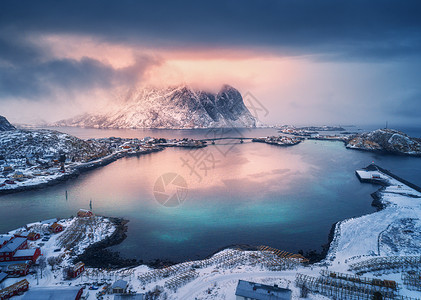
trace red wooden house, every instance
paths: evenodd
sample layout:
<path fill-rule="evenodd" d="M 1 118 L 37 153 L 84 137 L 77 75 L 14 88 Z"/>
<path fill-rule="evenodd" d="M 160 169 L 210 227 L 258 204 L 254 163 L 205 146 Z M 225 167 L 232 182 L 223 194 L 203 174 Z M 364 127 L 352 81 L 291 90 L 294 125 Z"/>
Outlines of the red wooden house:
<path fill-rule="evenodd" d="M 5 288 L 1 290 L 0 291 L 0 300 L 3 300 L 8 299 L 14 296 L 22 293 L 28 290 L 29 288 L 29 282 L 25 279 L 22 280 Z"/>
<path fill-rule="evenodd" d="M 25 276 L 29 273 L 29 269 L 31 262 L 32 261 L 14 261 L 10 262 L 4 262 L 0 263 L 0 270 L 2 270 L 5 274 L 6 272 L 9 276 L 16 277 Z"/>
<path fill-rule="evenodd" d="M 23 237 L 28 239 L 29 240 L 34 241 L 40 239 L 40 234 L 35 232 L 30 232 L 24 231 L 26 232 L 15 233 L 15 236 L 18 237 Z"/>
<path fill-rule="evenodd" d="M 68 277 L 71 278 L 75 278 L 79 276 L 85 269 L 85 266 L 83 262 L 78 262 L 78 263 L 71 267 L 67 269 Z"/>
<path fill-rule="evenodd" d="M 28 248 L 27 239 L 21 237 L 17 237 L 12 239 L 0 248 L 0 262 L 3 261 L 12 261 L 15 254 L 18 250 L 26 249 Z"/>
<path fill-rule="evenodd" d="M 89 210 L 83 209 L 79 209 L 78 213 L 77 214 L 78 217 L 89 217 L 93 216 L 93 212 Z"/>
<path fill-rule="evenodd" d="M 12 259 L 12 260 L 17 261 L 30 261 L 35 262 L 41 254 L 40 248 L 30 248 L 32 249 L 27 249 L 17 250 L 15 254 Z"/>
<path fill-rule="evenodd" d="M 64 227 L 62 225 L 55 222 L 56 223 L 54 223 L 50 226 L 50 230 L 54 233 L 57 233 L 63 231 Z"/>
<path fill-rule="evenodd" d="M 2 246 L 6 245 L 10 240 L 14 238 L 14 236 L 12 235 L 7 234 L 3 234 L 1 235 L 0 236 L 0 248 L 2 248 Z"/>

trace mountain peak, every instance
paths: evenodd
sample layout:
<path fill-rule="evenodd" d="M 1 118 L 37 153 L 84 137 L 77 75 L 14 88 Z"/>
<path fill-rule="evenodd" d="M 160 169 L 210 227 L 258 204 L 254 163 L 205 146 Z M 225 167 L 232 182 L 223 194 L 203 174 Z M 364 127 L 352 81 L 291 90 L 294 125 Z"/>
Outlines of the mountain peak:
<path fill-rule="evenodd" d="M 12 125 L 10 123 L 5 117 L 0 115 L 0 131 L 6 131 L 15 130 L 16 128 Z"/>
<path fill-rule="evenodd" d="M 117 98 L 125 100 L 120 101 L 115 109 L 109 113 L 91 115 L 87 114 L 70 119 L 61 121 L 55 124 L 59 126 L 73 126 L 103 128 L 161 128 L 178 129 L 224 127 L 255 127 L 258 121 L 251 114 L 245 105 L 239 91 L 227 84 L 223 85 L 218 93 L 209 92 L 192 88 L 185 84 L 163 88 L 149 87 L 133 90 Z"/>

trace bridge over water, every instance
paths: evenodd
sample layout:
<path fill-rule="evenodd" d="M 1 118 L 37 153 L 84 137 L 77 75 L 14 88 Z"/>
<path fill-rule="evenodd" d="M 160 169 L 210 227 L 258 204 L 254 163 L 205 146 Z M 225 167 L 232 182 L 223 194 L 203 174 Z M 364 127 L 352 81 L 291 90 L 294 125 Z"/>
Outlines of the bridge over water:
<path fill-rule="evenodd" d="M 218 138 L 212 138 L 202 139 L 199 141 L 206 142 L 211 141 L 212 144 L 215 144 L 215 141 L 222 140 L 239 140 L 241 144 L 242 142 L 243 144 L 244 140 L 251 140 L 254 138 L 238 137 L 222 137 Z"/>

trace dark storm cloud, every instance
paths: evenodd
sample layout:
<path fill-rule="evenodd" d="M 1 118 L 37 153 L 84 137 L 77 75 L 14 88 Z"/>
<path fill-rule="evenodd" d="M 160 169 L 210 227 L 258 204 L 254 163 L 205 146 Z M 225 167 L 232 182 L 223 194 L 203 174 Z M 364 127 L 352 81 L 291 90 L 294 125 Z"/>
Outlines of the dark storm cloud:
<path fill-rule="evenodd" d="M 83 0 L 63 1 L 30 1 L 2 0 L 0 4 L 0 98 L 19 97 L 38 99 L 50 93 L 55 89 L 72 90 L 82 90 L 97 87 L 109 87 L 123 82 L 129 84 L 138 81 L 147 68 L 161 62 L 154 57 L 139 57 L 134 66 L 117 70 L 105 63 L 91 58 L 79 59 L 55 58 L 46 46 L 34 41 L 34 37 L 51 34 L 60 35 L 67 34 L 88 36 L 103 41 L 114 42 L 132 47 L 171 50 L 175 49 L 202 50 L 221 48 L 256 50 L 256 54 L 260 56 L 262 50 L 281 55 L 314 55 L 323 60 L 386 61 L 419 57 L 421 52 L 421 1 L 357 0 L 349 1 L 327 0 L 313 1 L 309 0 L 223 1 L 135 1 L 131 0 L 109 1 L 100 0 L 90 1 Z"/>
<path fill-rule="evenodd" d="M 135 64 L 129 67 L 116 70 L 112 66 L 90 58 L 83 58 L 79 60 L 71 59 L 59 59 L 50 56 L 48 49 L 29 41 L 19 37 L 6 39 L 4 36 L 0 35 L 0 98 L 15 97 L 29 99 L 41 99 L 46 96 L 52 96 L 52 92 L 58 89 L 65 90 L 69 92 L 73 90 L 81 91 L 96 88 L 108 88 L 122 83 L 130 85 L 138 81 L 149 66 L 159 64 L 159 60 L 153 57 L 141 56 L 137 57 Z"/>
<path fill-rule="evenodd" d="M 408 1 L 363 1 L 359 0 L 347 1 L 327 0 L 315 1 L 302 0 L 286 1 L 252 1 L 248 0 L 238 1 L 89 1 L 75 0 L 64 3 L 60 1 L 3 1 L 0 5 L 0 27 L 5 28 L 12 28 L 22 32 L 78 33 L 98 36 L 108 40 L 137 43 L 146 43 L 154 46 L 171 47 L 207 46 L 220 47 L 250 46 L 274 48 L 285 54 L 302 54 L 327 53 L 358 56 L 385 57 L 412 55 L 420 49 L 421 17 L 421 2 L 416 0 Z"/>

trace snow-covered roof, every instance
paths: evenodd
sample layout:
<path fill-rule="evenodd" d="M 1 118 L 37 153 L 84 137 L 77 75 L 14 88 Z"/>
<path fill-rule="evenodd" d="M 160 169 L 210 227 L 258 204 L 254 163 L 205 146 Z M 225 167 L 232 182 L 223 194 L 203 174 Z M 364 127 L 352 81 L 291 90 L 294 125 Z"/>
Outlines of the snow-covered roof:
<path fill-rule="evenodd" d="M 8 241 L 12 239 L 13 237 L 13 235 L 5 234 L 1 235 L 0 236 L 0 245 L 4 244 L 3 243 Z"/>
<path fill-rule="evenodd" d="M 23 295 L 22 300 L 52 300 L 56 299 L 65 300 L 75 300 L 78 294 L 81 289 L 80 287 L 71 287 L 73 286 L 65 287 L 59 287 L 55 286 L 53 287 L 41 287 L 37 288 L 35 287 L 30 289 Z"/>
<path fill-rule="evenodd" d="M 52 224 L 58 221 L 57 218 L 53 218 L 55 219 L 52 219 L 41 221 L 42 224 Z"/>
<path fill-rule="evenodd" d="M 275 286 L 271 286 L 247 281 L 239 280 L 236 290 L 235 295 L 247 298 L 263 300 L 290 300 L 292 291 L 288 289 L 280 288 Z"/>
<path fill-rule="evenodd" d="M 362 180 L 363 179 L 371 179 L 372 177 L 372 171 L 361 170 L 357 170 L 356 172 Z"/>
<path fill-rule="evenodd" d="M 16 251 L 15 255 L 14 256 L 14 257 L 18 257 L 33 256 L 35 254 L 36 248 L 33 248 L 29 249 L 24 249 Z"/>
<path fill-rule="evenodd" d="M 14 233 L 17 235 L 21 237 L 26 237 L 30 234 L 29 233 L 28 231 L 22 231 L 24 232 L 20 232 Z"/>
<path fill-rule="evenodd" d="M 12 266 L 14 265 L 29 264 L 32 262 L 28 260 L 24 260 L 26 261 L 4 261 L 0 262 L 0 269 L 4 267 Z"/>
<path fill-rule="evenodd" d="M 10 241 L 5 245 L 1 248 L 0 247 L 0 252 L 12 252 L 14 251 L 22 245 L 27 239 L 22 237 L 16 237 L 16 238 Z"/>
<path fill-rule="evenodd" d="M 1 282 L 9 275 L 7 273 L 1 272 L 0 273 L 0 282 Z"/>
<path fill-rule="evenodd" d="M 127 287 L 128 283 L 126 281 L 119 279 L 121 280 L 117 280 L 112 286 L 112 289 L 117 288 L 125 289 Z"/>

